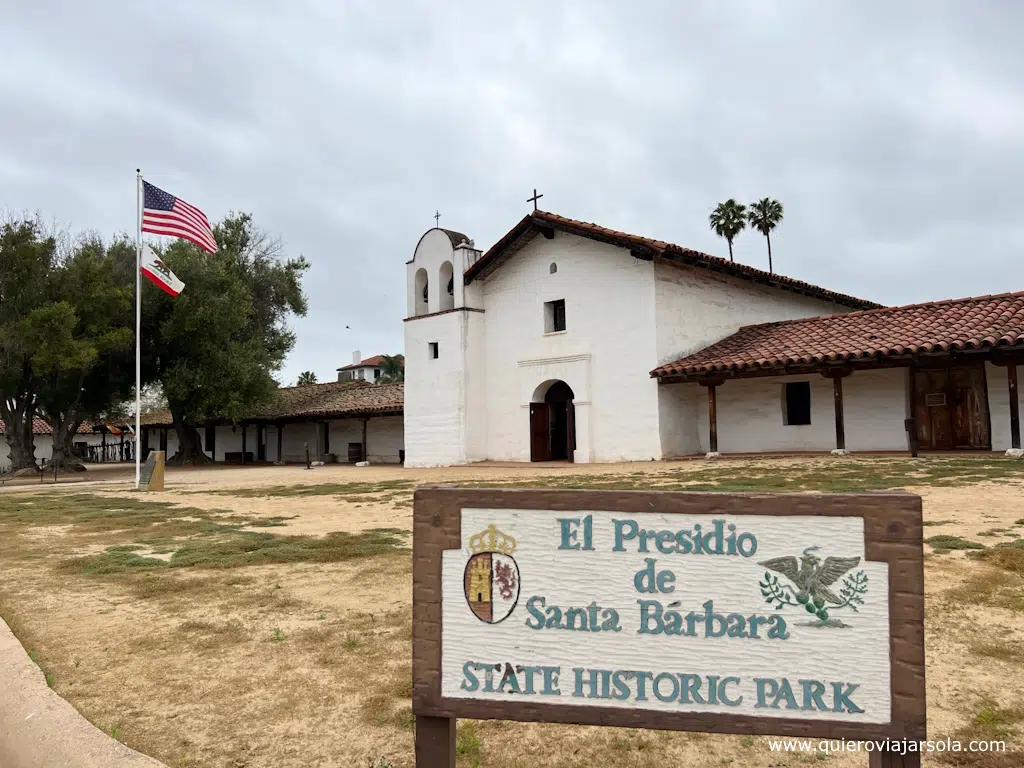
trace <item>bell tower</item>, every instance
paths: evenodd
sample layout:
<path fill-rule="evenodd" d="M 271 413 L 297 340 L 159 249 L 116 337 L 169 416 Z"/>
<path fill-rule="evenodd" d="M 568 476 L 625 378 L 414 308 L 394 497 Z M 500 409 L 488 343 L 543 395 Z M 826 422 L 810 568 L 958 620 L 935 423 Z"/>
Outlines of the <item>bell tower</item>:
<path fill-rule="evenodd" d="M 484 311 L 480 283 L 465 285 L 462 275 L 482 255 L 471 240 L 462 233 L 435 227 L 421 237 L 407 266 L 407 315 L 405 319 L 405 392 L 404 417 L 406 466 L 427 467 L 468 463 L 485 458 L 484 341 Z"/>

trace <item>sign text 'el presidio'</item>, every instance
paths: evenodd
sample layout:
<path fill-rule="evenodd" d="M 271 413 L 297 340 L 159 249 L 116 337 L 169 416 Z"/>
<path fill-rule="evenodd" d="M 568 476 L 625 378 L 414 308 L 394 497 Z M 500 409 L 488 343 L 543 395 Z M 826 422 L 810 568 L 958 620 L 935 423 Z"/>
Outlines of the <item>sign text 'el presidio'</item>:
<path fill-rule="evenodd" d="M 885 509 L 894 499 L 879 496 L 874 512 L 864 495 L 836 497 L 645 493 L 453 491 L 447 492 L 459 511 L 430 535 L 449 538 L 439 551 L 440 626 L 419 628 L 420 637 L 440 642 L 422 645 L 440 665 L 437 674 L 423 675 L 427 659 L 414 649 L 420 711 L 468 713 L 475 707 L 488 716 L 570 722 L 612 722 L 601 713 L 630 711 L 628 723 L 641 726 L 650 712 L 651 727 L 744 731 L 753 718 L 774 722 L 784 734 L 786 721 L 821 721 L 823 734 L 839 723 L 851 724 L 851 733 L 893 734 L 909 722 L 905 697 L 923 687 L 923 651 L 919 681 L 914 679 L 917 650 L 900 647 L 908 656 L 907 672 L 892 654 L 894 629 L 912 639 L 919 618 L 892 581 L 905 578 L 920 520 L 920 499 L 902 494 L 900 514 L 887 522 Z M 746 726 L 719 727 L 730 714 Z M 669 714 L 686 715 L 685 725 L 674 725 Z M 906 582 L 904 589 L 913 594 L 919 586 Z"/>

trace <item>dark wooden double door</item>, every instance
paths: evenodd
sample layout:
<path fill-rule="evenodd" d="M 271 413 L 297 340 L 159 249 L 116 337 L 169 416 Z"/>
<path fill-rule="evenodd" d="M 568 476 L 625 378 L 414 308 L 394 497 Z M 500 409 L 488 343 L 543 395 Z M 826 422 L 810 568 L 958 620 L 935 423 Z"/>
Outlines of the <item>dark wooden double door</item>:
<path fill-rule="evenodd" d="M 572 462 L 576 445 L 575 434 L 575 417 L 572 390 L 563 382 L 558 381 L 551 385 L 546 393 L 544 402 L 535 402 L 530 404 L 531 462 L 566 460 Z"/>
<path fill-rule="evenodd" d="M 921 450 L 986 450 L 991 448 L 990 422 L 986 380 L 984 366 L 978 365 L 913 370 L 911 384 L 913 388 L 918 444 Z"/>

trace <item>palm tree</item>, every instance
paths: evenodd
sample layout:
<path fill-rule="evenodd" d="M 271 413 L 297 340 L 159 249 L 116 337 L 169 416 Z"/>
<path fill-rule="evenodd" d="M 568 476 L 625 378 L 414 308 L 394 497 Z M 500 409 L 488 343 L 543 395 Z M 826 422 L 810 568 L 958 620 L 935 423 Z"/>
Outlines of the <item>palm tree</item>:
<path fill-rule="evenodd" d="M 773 272 L 770 238 L 770 232 L 783 220 L 783 206 L 779 201 L 766 197 L 750 205 L 746 215 L 748 222 L 753 229 L 757 229 L 766 237 L 768 249 L 769 265 L 769 273 Z"/>
<path fill-rule="evenodd" d="M 301 387 L 313 385 L 317 383 L 317 378 L 315 373 L 311 371 L 305 371 L 299 374 L 296 384 L 296 386 Z"/>
<path fill-rule="evenodd" d="M 400 382 L 404 381 L 404 357 L 401 353 L 396 355 L 382 355 L 382 374 L 377 383 L 385 384 Z"/>
<path fill-rule="evenodd" d="M 730 261 L 734 261 L 732 248 L 734 238 L 746 227 L 746 206 L 739 203 L 734 199 L 730 198 L 716 207 L 709 217 L 709 223 L 712 230 L 718 235 L 724 237 L 727 241 L 729 249 Z"/>

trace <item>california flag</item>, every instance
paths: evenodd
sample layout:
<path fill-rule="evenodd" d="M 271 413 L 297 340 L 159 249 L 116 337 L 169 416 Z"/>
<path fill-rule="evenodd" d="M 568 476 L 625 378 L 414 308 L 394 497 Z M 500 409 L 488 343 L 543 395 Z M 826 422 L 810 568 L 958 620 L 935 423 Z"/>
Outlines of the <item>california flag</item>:
<path fill-rule="evenodd" d="M 158 287 L 172 296 L 178 296 L 185 286 L 183 282 L 177 278 L 157 255 L 148 245 L 144 245 L 140 269 L 142 274 Z"/>

